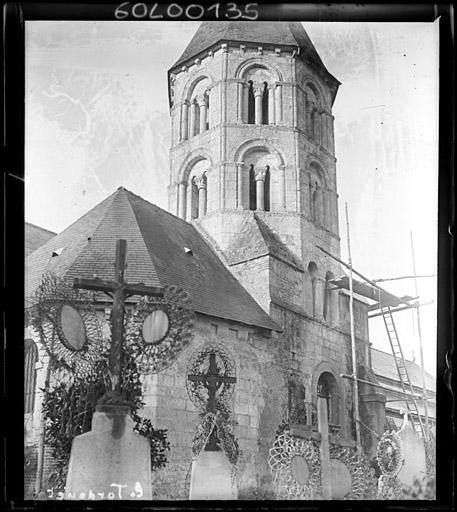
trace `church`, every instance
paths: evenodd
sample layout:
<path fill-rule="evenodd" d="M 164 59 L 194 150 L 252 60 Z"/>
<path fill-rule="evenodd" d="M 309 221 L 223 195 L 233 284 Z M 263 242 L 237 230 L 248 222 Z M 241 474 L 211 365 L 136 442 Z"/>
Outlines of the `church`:
<path fill-rule="evenodd" d="M 352 373 L 349 291 L 333 283 L 344 274 L 342 266 L 331 255 L 340 258 L 333 106 L 340 83 L 326 68 L 301 22 L 203 22 L 178 60 L 168 70 L 168 85 L 171 131 L 168 212 L 121 187 L 58 235 L 41 238 L 38 247 L 26 258 L 26 298 L 32 297 L 46 271 L 65 279 L 90 278 L 112 279 L 115 240 L 126 239 L 128 246 L 126 280 L 152 286 L 178 286 L 188 292 L 195 314 L 192 340 L 169 368 L 144 378 L 144 412 L 156 428 L 167 429 L 170 449 L 166 466 L 152 474 L 154 499 L 188 499 L 192 441 L 199 423 L 198 411 L 186 392 L 187 367 L 193 353 L 207 343 L 221 344 L 234 360 L 237 378 L 231 403 L 234 435 L 241 449 L 236 471 L 239 498 L 266 495 L 273 482 L 267 459 L 282 424 L 315 424 L 317 398 L 324 397 L 327 403 L 329 434 L 349 446 L 355 443 L 354 392 L 352 380 L 341 377 Z M 41 395 L 35 392 L 44 381 L 45 368 L 34 331 L 26 327 L 26 375 L 26 446 L 32 448 L 39 444 Z M 385 397 L 368 386 L 359 388 L 360 417 L 368 429 L 362 429 L 362 444 L 369 460 L 374 459 L 376 446 L 372 432 L 382 435 L 385 427 Z M 368 327 L 369 303 L 357 295 L 352 303 L 358 375 L 374 382 Z M 107 324 L 109 300 L 105 297 L 93 305 Z M 53 462 L 45 448 L 44 476 Z M 33 489 L 35 472 L 28 485 Z"/>

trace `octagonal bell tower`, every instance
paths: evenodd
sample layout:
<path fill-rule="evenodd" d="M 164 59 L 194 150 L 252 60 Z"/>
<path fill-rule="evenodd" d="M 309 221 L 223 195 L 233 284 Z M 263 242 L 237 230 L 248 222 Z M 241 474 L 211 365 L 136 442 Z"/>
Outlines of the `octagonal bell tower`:
<path fill-rule="evenodd" d="M 169 191 L 169 210 L 182 218 L 195 223 L 225 255 L 234 272 L 268 312 L 271 300 L 278 300 L 300 309 L 312 308 L 303 281 L 314 278 L 323 283 L 326 275 L 340 272 L 315 246 L 320 245 L 335 255 L 339 254 L 336 178 L 332 107 L 340 83 L 327 70 L 300 22 L 203 22 L 182 55 L 169 71 L 169 95 L 172 127 L 171 168 Z M 266 260 L 261 270 L 264 287 L 255 287 L 249 262 L 267 255 L 275 256 L 275 263 Z M 289 266 L 298 273 L 288 285 L 289 292 L 282 294 L 277 274 L 290 274 Z M 279 267 L 288 264 L 287 271 Z"/>

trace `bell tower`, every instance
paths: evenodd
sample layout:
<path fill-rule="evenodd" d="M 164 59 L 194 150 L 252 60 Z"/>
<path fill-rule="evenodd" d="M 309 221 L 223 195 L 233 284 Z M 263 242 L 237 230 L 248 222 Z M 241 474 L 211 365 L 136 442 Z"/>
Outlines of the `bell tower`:
<path fill-rule="evenodd" d="M 325 280 L 339 271 L 317 248 L 318 244 L 335 255 L 339 254 L 338 220 L 332 107 L 340 82 L 327 71 L 301 22 L 203 22 L 182 55 L 169 71 L 168 78 L 172 133 L 170 157 L 169 211 L 195 224 L 224 254 L 232 270 L 263 307 L 270 312 L 271 302 L 277 301 L 301 310 L 315 310 L 321 318 L 325 313 Z M 254 283 L 260 277 L 262 285 Z"/>

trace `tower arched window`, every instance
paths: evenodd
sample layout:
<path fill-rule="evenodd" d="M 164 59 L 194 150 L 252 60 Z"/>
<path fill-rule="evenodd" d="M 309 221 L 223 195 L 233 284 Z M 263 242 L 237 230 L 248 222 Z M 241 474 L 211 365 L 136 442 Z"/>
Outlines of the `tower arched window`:
<path fill-rule="evenodd" d="M 189 221 L 204 216 L 207 211 L 207 184 L 208 182 L 207 175 L 210 163 L 207 159 L 201 158 L 203 159 L 197 161 L 190 169 L 186 183 L 185 204 L 181 207 L 181 212 L 185 212 L 185 215 L 180 214 L 181 218 L 185 218 Z"/>
<path fill-rule="evenodd" d="M 209 129 L 209 101 L 210 97 L 209 90 L 209 78 L 200 78 L 190 89 L 182 106 L 181 123 L 182 121 L 181 134 L 181 140 L 186 140 Z"/>
<path fill-rule="evenodd" d="M 335 377 L 329 372 L 323 372 L 318 379 L 317 388 L 317 396 L 325 399 L 327 404 L 328 423 L 332 426 L 339 426 L 339 396 L 337 383 Z"/>
<path fill-rule="evenodd" d="M 275 124 L 275 111 L 277 106 L 277 121 L 281 121 L 281 96 L 280 85 L 277 85 L 278 79 L 278 74 L 264 66 L 259 64 L 258 66 L 250 67 L 242 76 L 243 81 L 240 86 L 239 105 L 240 119 L 249 124 Z"/>
<path fill-rule="evenodd" d="M 35 367 L 38 360 L 38 348 L 33 340 L 28 339 L 25 340 L 24 367 L 24 412 L 27 413 L 33 412 L 35 399 L 36 385 L 36 371 Z"/>
<path fill-rule="evenodd" d="M 313 83 L 307 83 L 305 87 L 306 108 L 307 114 L 307 125 L 306 130 L 309 137 L 319 144 L 322 142 L 321 130 L 322 122 L 321 118 L 322 114 L 323 102 L 321 95 Z"/>
<path fill-rule="evenodd" d="M 326 184 L 325 174 L 321 166 L 314 162 L 312 162 L 309 168 L 310 172 L 309 177 L 309 205 L 311 221 L 317 226 L 327 229 L 327 225 L 329 225 L 331 220 L 330 217 L 329 195 Z"/>
<path fill-rule="evenodd" d="M 257 204 L 256 184 L 255 175 L 254 165 L 251 165 L 249 171 L 249 209 L 252 210 L 256 210 Z"/>

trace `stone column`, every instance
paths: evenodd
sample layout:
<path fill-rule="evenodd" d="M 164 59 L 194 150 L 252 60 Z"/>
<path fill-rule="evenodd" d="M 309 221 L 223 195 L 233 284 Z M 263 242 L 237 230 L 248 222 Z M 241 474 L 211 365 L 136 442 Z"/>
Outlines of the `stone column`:
<path fill-rule="evenodd" d="M 186 194 L 187 184 L 184 182 L 180 182 L 178 185 L 178 216 L 183 219 L 185 219 L 186 215 Z"/>
<path fill-rule="evenodd" d="M 286 193 L 285 172 L 285 167 L 284 165 L 280 165 L 278 166 L 279 176 L 279 183 L 278 181 L 279 187 L 278 191 L 279 199 L 279 206 L 282 210 L 286 208 Z"/>
<path fill-rule="evenodd" d="M 237 202 L 236 204 L 237 208 L 243 208 L 243 162 L 237 162 L 235 163 L 237 170 Z"/>
<path fill-rule="evenodd" d="M 197 134 L 197 110 L 198 106 L 195 100 L 191 102 L 190 109 L 190 130 L 189 137 L 191 137 Z"/>
<path fill-rule="evenodd" d="M 237 118 L 238 122 L 245 122 L 244 119 L 244 112 L 245 108 L 244 103 L 244 85 L 242 81 L 237 82 Z"/>
<path fill-rule="evenodd" d="M 200 122 L 199 133 L 203 133 L 206 129 L 207 121 L 207 101 L 205 95 L 204 95 L 199 98 L 198 102 L 200 109 Z"/>
<path fill-rule="evenodd" d="M 243 87 L 243 116 L 243 121 L 244 123 L 248 123 L 248 119 L 249 99 L 249 84 L 244 82 Z"/>
<path fill-rule="evenodd" d="M 264 205 L 265 201 L 264 200 L 264 188 L 266 172 L 266 167 L 261 169 L 255 169 L 256 193 L 256 209 L 263 211 L 265 206 Z"/>
<path fill-rule="evenodd" d="M 196 184 L 198 188 L 198 217 L 201 217 L 206 214 L 207 206 L 207 179 L 205 175 L 204 175 L 195 180 Z"/>
<path fill-rule="evenodd" d="M 319 277 L 316 277 L 314 287 L 315 285 L 314 312 L 314 317 L 319 319 L 323 319 L 323 308 L 325 289 L 325 280 Z"/>
<path fill-rule="evenodd" d="M 282 119 L 282 88 L 281 84 L 276 84 L 274 98 L 275 96 L 275 120 L 276 124 L 279 123 Z"/>
<path fill-rule="evenodd" d="M 189 103 L 186 99 L 182 105 L 181 118 L 181 128 L 180 141 L 184 141 L 188 139 L 188 113 Z"/>
<path fill-rule="evenodd" d="M 275 124 L 275 87 L 270 85 L 268 87 L 268 120 L 269 124 Z"/>
<path fill-rule="evenodd" d="M 262 101 L 263 89 L 259 86 L 254 88 L 255 106 L 255 124 L 262 124 Z"/>

